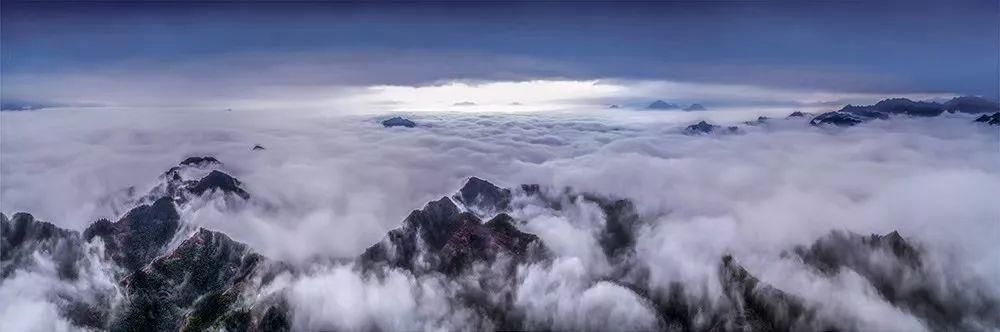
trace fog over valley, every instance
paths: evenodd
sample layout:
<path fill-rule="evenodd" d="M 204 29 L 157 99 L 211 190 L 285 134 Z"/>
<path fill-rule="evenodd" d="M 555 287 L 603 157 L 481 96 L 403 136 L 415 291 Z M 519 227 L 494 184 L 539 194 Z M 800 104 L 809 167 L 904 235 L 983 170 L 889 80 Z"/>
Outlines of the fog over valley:
<path fill-rule="evenodd" d="M 201 227 L 240 245 L 235 258 L 253 251 L 265 260 L 246 281 L 222 281 L 239 299 L 224 307 L 263 322 L 273 306 L 285 327 L 297 330 L 499 329 L 708 329 L 740 326 L 831 327 L 850 330 L 995 329 L 1000 267 L 996 262 L 999 212 L 991 201 L 1000 193 L 998 127 L 974 121 L 978 115 L 948 112 L 936 117 L 895 116 L 848 127 L 810 124 L 810 117 L 786 117 L 793 109 L 754 111 L 645 112 L 632 110 L 580 109 L 548 112 L 508 113 L 399 113 L 417 124 L 411 128 L 382 126 L 393 114 L 355 114 L 231 111 L 161 111 L 125 116 L 129 110 L 53 110 L 3 113 L 2 206 L 16 228 L 19 211 L 87 237 L 99 218 L 122 224 L 137 204 L 152 204 L 158 194 L 175 198 L 177 225 L 145 259 L 182 250 Z M 83 240 L 72 278 L 60 274 L 63 257 L 40 251 L 4 265 L 2 320 L 53 329 L 127 325 L 137 290 L 116 285 L 147 263 L 123 267 L 106 241 L 122 241 L 124 234 Z M 471 229 L 500 247 L 450 249 L 455 239 L 446 205 L 489 227 L 499 213 L 509 216 L 512 234 L 524 234 L 531 243 L 510 248 L 491 231 Z M 750 300 L 736 297 L 729 263 L 780 295 L 750 301 L 797 308 L 734 315 L 731 304 Z M 191 321 L 191 309 L 215 291 L 208 287 L 158 311 Z M 385 233 L 445 232 L 416 242 L 416 255 Z M 697 121 L 739 128 L 734 132 L 692 133 L 685 127 Z M 930 308 L 912 302 L 911 291 L 954 309 Z M 79 318 L 79 301 L 98 313 L 95 325 Z M 445 268 L 437 255 L 457 254 L 471 255 Z M 380 242 L 409 256 L 371 254 Z M 232 317 L 221 315 L 206 325 L 223 328 Z M 5 231 L 5 247 L 24 241 Z M 409 213 L 414 209 L 431 209 L 423 220 Z M 234 182 L 208 178 L 215 169 Z M 29 311 L 37 320 L 23 321 Z"/>

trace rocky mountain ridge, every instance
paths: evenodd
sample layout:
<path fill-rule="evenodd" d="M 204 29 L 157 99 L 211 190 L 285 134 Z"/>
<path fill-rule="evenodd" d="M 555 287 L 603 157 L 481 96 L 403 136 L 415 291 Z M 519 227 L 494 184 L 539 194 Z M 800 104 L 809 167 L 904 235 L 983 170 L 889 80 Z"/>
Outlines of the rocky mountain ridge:
<path fill-rule="evenodd" d="M 575 192 L 570 187 L 558 192 L 532 184 L 505 189 L 473 176 L 453 195 L 440 198 L 411 213 L 382 240 L 361 253 L 353 264 L 364 277 L 377 279 L 388 271 L 404 271 L 415 276 L 436 275 L 469 283 L 458 283 L 454 301 L 486 317 L 490 329 L 511 330 L 534 329 L 546 323 L 534 321 L 513 302 L 518 290 L 519 272 L 532 266 L 547 266 L 556 258 L 539 236 L 523 231 L 524 221 L 513 216 L 528 203 L 557 211 L 577 201 L 597 206 L 605 221 L 596 239 L 611 265 L 611 271 L 590 282 L 619 287 L 642 299 L 657 316 L 659 330 L 715 331 L 856 330 L 849 322 L 832 320 L 815 312 L 818 305 L 770 285 L 739 264 L 738 252 L 718 257 L 718 280 L 707 280 L 722 287 L 724 298 L 698 298 L 699 291 L 678 283 L 665 290 L 648 283 L 648 267 L 634 263 L 638 230 L 652 222 L 641 217 L 630 200 Z M 101 259 L 116 267 L 114 275 L 119 293 L 107 296 L 120 299 L 94 303 L 67 301 L 61 305 L 62 314 L 79 327 L 120 331 L 140 330 L 173 331 L 179 330 L 292 331 L 295 312 L 281 293 L 262 298 L 257 295 L 278 273 L 299 273 L 295 267 L 269 259 L 224 234 L 184 224 L 177 211 L 200 199 L 247 200 L 253 199 L 239 181 L 217 168 L 222 164 L 210 157 L 186 160 L 164 173 L 149 194 L 135 200 L 140 203 L 116 221 L 98 220 L 81 234 L 37 220 L 25 212 L 2 218 L 2 281 L 22 270 L 31 270 L 33 255 L 46 255 L 59 264 L 58 278 L 73 279 L 83 260 Z M 991 315 L 999 308 L 997 299 L 958 292 L 936 285 L 922 264 L 922 250 L 896 232 L 867 236 L 837 230 L 807 246 L 788 248 L 785 259 L 797 259 L 823 277 L 849 269 L 871 283 L 887 301 L 919 318 L 934 329 L 963 330 L 983 325 L 1000 327 L 1000 320 Z M 100 248 L 104 255 L 97 258 L 86 253 L 88 246 Z"/>
<path fill-rule="evenodd" d="M 953 113 L 965 113 L 972 114 L 996 112 L 1000 111 L 1000 104 L 984 98 L 969 96 L 963 96 L 954 98 L 944 103 L 921 101 L 915 101 L 904 98 L 895 98 L 885 99 L 873 105 L 859 106 L 847 105 L 837 111 L 824 113 L 813 118 L 810 123 L 814 125 L 821 125 L 826 124 L 840 126 L 850 126 L 876 119 L 887 119 L 891 116 L 898 115 L 925 117 L 931 117 L 938 116 L 946 112 Z"/>

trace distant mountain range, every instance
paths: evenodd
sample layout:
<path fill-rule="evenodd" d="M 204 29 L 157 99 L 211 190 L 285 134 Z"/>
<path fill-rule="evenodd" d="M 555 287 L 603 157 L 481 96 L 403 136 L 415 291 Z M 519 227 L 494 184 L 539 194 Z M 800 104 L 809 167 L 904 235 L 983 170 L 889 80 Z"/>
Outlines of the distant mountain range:
<path fill-rule="evenodd" d="M 700 104 L 692 104 L 686 107 L 683 107 L 677 104 L 669 103 L 662 100 L 657 100 L 652 103 L 645 108 L 648 110 L 677 110 L 692 111 L 696 111 L 707 110 L 704 106 Z"/>
<path fill-rule="evenodd" d="M 823 113 L 813 117 L 812 114 L 796 111 L 788 115 L 785 119 L 791 119 L 812 117 L 809 122 L 812 126 L 829 126 L 848 127 L 874 120 L 886 120 L 896 116 L 934 117 L 946 112 L 957 113 L 968 113 L 973 114 L 995 112 L 977 117 L 974 122 L 990 125 L 1000 126 L 1000 106 L 995 102 L 977 97 L 957 97 L 945 103 L 914 101 L 903 98 L 885 99 L 873 105 L 861 106 L 848 105 L 837 111 Z M 687 135 L 730 134 L 737 134 L 742 132 L 739 127 L 734 126 L 726 127 L 723 131 L 721 126 L 709 123 L 704 120 L 684 128 L 682 133 Z M 755 120 L 743 122 L 747 126 L 757 126 L 769 124 L 772 119 L 765 117 L 759 117 Z"/>
<path fill-rule="evenodd" d="M 0 102 L 0 111 L 25 111 L 38 110 L 46 108 L 56 107 L 59 105 L 53 104 L 36 103 L 11 100 Z"/>
<path fill-rule="evenodd" d="M 1000 104 L 994 101 L 974 96 L 963 96 L 954 98 L 944 103 L 920 101 L 914 101 L 904 98 L 894 98 L 882 100 L 873 105 L 860 106 L 848 105 L 837 111 L 820 114 L 811 120 L 813 125 L 827 124 L 842 126 L 850 126 L 875 119 L 886 119 L 892 115 L 903 115 L 925 117 L 939 116 L 945 112 L 970 114 L 1000 112 Z"/>
<path fill-rule="evenodd" d="M 68 107 L 98 107 L 102 104 L 92 103 L 72 103 L 50 102 L 43 102 L 13 99 L 4 99 L 0 104 L 0 111 L 29 111 L 40 110 L 49 108 Z"/>

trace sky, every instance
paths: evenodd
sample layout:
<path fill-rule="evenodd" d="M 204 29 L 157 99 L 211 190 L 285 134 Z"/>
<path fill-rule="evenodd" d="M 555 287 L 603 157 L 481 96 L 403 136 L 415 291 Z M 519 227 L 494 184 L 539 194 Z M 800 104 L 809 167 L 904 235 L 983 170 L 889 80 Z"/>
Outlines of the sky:
<path fill-rule="evenodd" d="M 330 101 L 385 92 L 385 87 L 414 88 L 464 84 L 476 87 L 495 82 L 545 82 L 611 85 L 623 93 L 591 98 L 591 91 L 569 91 L 564 98 L 587 102 L 646 104 L 653 99 L 669 98 L 671 102 L 736 103 L 771 103 L 848 102 L 851 96 L 870 96 L 865 101 L 898 94 L 914 94 L 928 97 L 971 94 L 997 99 L 1000 89 L 1000 33 L 997 1 L 798 1 L 536 2 L 407 3 L 395 2 L 288 3 L 60 2 L 3 2 L 2 15 L 2 97 L 8 101 L 56 105 L 247 107 L 331 106 Z M 733 90 L 728 96 L 703 97 L 669 89 L 647 90 L 648 95 L 626 92 L 653 84 L 681 86 L 689 91 L 712 87 Z M 397 103 L 406 96 L 385 95 L 365 100 L 376 106 Z M 427 106 L 446 106 L 467 101 L 460 96 Z M 504 103 L 518 103 L 532 96 L 513 94 Z M 801 97 L 819 93 L 829 94 L 829 101 Z M 761 89 L 781 96 L 760 100 Z"/>

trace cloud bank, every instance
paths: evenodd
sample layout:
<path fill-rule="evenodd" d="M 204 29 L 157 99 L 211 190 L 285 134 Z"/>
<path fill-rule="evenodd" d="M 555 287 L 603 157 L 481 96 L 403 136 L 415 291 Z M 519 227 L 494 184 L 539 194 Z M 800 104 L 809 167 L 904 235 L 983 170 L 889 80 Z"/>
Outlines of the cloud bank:
<path fill-rule="evenodd" d="M 471 175 L 508 187 L 538 182 L 548 194 L 571 190 L 631 199 L 643 221 L 635 241 L 635 263 L 649 273 L 633 278 L 663 292 L 678 283 L 694 290 L 690 295 L 713 303 L 725 292 L 717 282 L 719 256 L 732 253 L 757 277 L 818 307 L 818 316 L 855 322 L 855 329 L 920 330 L 929 328 L 920 318 L 883 300 L 865 279 L 848 272 L 824 279 L 782 253 L 797 245 L 807 245 L 833 230 L 884 234 L 895 230 L 926 247 L 928 266 L 942 280 L 975 287 L 975 291 L 998 299 L 1000 214 L 991 199 L 1000 195 L 1000 160 L 997 128 L 974 124 L 967 115 L 946 115 L 936 118 L 895 118 L 848 128 L 810 127 L 805 119 L 773 120 L 759 126 L 744 126 L 742 135 L 683 136 L 683 126 L 702 119 L 719 124 L 737 124 L 763 113 L 782 116 L 792 109 L 772 109 L 759 112 L 617 113 L 613 110 L 534 113 L 413 113 L 417 128 L 382 128 L 378 121 L 388 116 L 287 112 L 140 112 L 111 110 L 2 113 L 2 212 L 29 211 L 60 226 L 78 230 L 99 217 L 113 218 L 122 211 L 111 202 L 131 185 L 141 192 L 168 166 L 190 155 L 214 155 L 224 162 L 223 168 L 245 183 L 255 202 L 239 210 L 211 204 L 183 214 L 186 222 L 222 231 L 267 256 L 308 267 L 317 259 L 355 257 L 397 225 L 410 210 L 454 192 Z M 560 211 L 527 200 L 512 213 L 522 230 L 538 235 L 557 257 L 549 264 L 529 265 L 518 273 L 511 302 L 537 328 L 588 330 L 625 329 L 644 330 L 663 327 L 650 304 L 627 288 L 604 280 L 621 263 L 601 249 L 599 233 L 607 221 L 593 202 L 567 201 Z M 392 270 L 374 279 L 342 265 L 319 265 L 303 273 L 282 275 L 271 287 L 288 295 L 295 329 L 489 329 L 478 315 L 454 300 L 454 292 L 471 282 Z M 3 281 L 3 291 L 16 284 L 17 278 Z M 52 312 L 45 304 L 22 307 Z M 251 151 L 253 144 L 265 145 L 267 150 Z"/>

